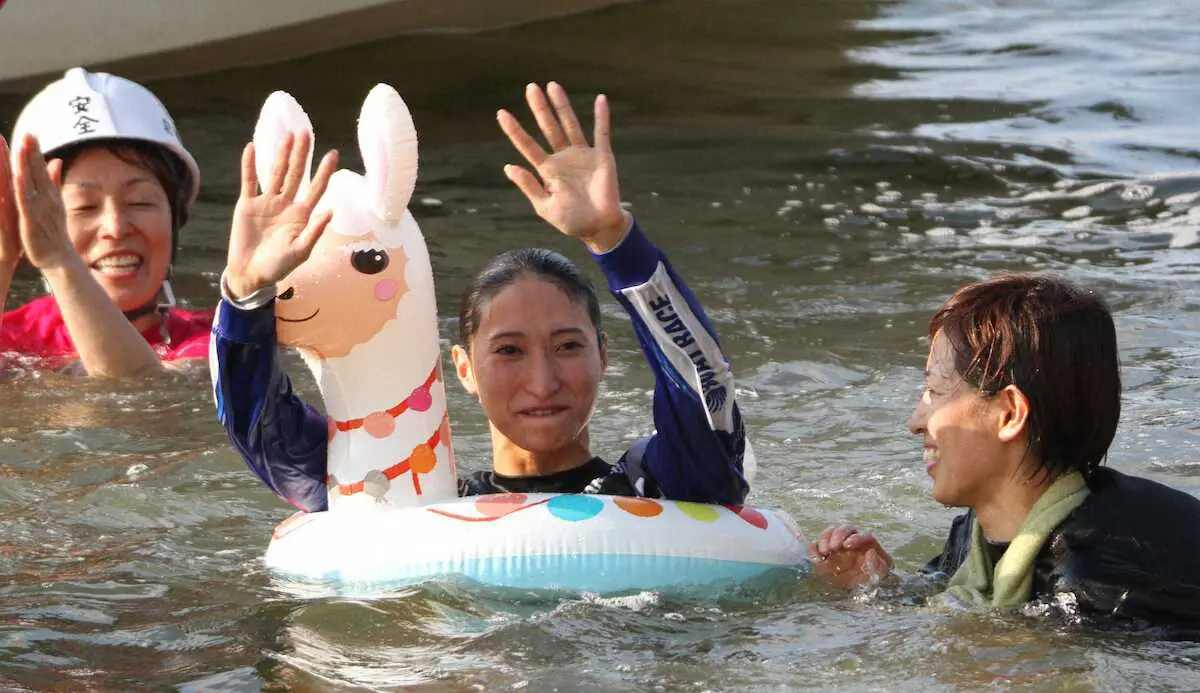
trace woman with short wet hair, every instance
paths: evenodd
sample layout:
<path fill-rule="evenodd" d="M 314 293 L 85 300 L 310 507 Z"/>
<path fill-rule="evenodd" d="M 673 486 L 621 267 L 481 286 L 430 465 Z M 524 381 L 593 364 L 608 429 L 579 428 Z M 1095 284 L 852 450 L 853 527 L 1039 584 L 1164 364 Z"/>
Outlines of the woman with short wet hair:
<path fill-rule="evenodd" d="M 973 283 L 957 290 L 930 320 L 926 386 L 909 422 L 910 431 L 923 437 L 926 472 L 934 479 L 932 497 L 941 504 L 969 509 L 954 521 L 942 554 L 930 561 L 921 572 L 947 582 L 939 602 L 1009 609 L 1033 600 L 1068 593 L 1084 612 L 1167 625 L 1200 625 L 1200 500 L 1167 486 L 1102 467 L 1119 421 L 1121 388 L 1115 327 L 1107 304 L 1094 292 L 1049 275 L 1013 274 Z M 891 570 L 892 560 L 874 537 L 844 526 L 827 528 L 809 548 L 816 572 L 838 585 L 851 586 L 878 579 Z"/>

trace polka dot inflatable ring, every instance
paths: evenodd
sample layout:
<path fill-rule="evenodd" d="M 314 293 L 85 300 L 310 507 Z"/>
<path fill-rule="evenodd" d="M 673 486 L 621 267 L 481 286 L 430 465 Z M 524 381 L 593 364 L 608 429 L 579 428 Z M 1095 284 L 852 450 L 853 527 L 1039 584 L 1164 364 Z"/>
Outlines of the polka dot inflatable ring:
<path fill-rule="evenodd" d="M 277 527 L 267 554 L 267 563 L 294 578 L 327 583 L 337 594 L 369 594 L 433 579 L 456 576 L 490 586 L 527 589 L 555 589 L 603 594 L 733 586 L 773 569 L 806 565 L 806 546 L 786 514 L 766 509 L 611 496 L 552 494 L 508 494 L 469 497 L 413 508 L 387 508 L 357 513 L 299 513 Z"/>

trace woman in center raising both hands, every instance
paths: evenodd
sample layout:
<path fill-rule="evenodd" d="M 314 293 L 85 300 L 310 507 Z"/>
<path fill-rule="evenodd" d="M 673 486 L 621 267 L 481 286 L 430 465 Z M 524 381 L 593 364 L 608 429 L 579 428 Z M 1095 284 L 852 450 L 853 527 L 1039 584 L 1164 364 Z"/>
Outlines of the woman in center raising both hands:
<path fill-rule="evenodd" d="M 525 97 L 550 151 L 546 151 L 507 110 L 498 112 L 499 126 L 533 170 L 509 164 L 504 172 L 547 223 L 584 244 L 605 275 L 615 297 L 626 310 L 656 382 L 652 405 L 655 433 L 626 450 L 614 466 L 593 453 L 588 430 L 608 357 L 598 298 L 589 281 L 566 257 L 547 249 L 525 248 L 503 252 L 482 268 L 464 294 L 459 313 L 459 342 L 452 350 L 455 372 L 465 390 L 477 398 L 489 422 L 492 441 L 492 467 L 459 479 L 460 495 L 511 492 L 602 493 L 728 504 L 742 504 L 748 489 L 742 465 L 746 442 L 730 365 L 702 308 L 659 249 L 652 244 L 620 202 L 617 168 L 610 143 L 609 106 L 603 94 L 594 100 L 594 144 L 590 145 L 563 88 L 551 81 L 547 90 L 531 83 Z M 286 208 L 273 215 L 254 213 L 264 202 L 250 183 L 236 209 L 214 336 L 213 376 L 222 406 L 219 415 L 234 445 L 258 477 L 275 493 L 306 512 L 327 509 L 327 425 L 324 417 L 294 395 L 288 378 L 279 371 L 273 301 L 249 300 L 270 291 L 307 258 L 329 219 L 310 216 L 333 168 L 323 163 L 304 199 L 296 199 L 294 186 L 284 186 Z M 309 139 L 299 136 L 279 160 L 287 162 L 284 180 L 296 179 L 308 158 Z M 246 177 L 253 182 L 252 149 Z"/>

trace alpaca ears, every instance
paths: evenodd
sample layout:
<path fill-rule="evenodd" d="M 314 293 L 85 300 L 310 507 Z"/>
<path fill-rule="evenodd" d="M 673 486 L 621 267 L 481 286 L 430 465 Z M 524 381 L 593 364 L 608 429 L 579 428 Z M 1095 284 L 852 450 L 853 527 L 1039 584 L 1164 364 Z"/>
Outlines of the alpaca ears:
<path fill-rule="evenodd" d="M 417 136 L 411 115 L 404 101 L 393 88 L 385 84 L 378 84 L 370 92 L 364 102 L 358 124 L 358 137 L 368 190 L 367 201 L 378 217 L 391 221 L 398 221 L 404 217 L 415 187 L 418 163 Z"/>
<path fill-rule="evenodd" d="M 305 131 L 312 137 L 313 129 L 310 119 L 298 102 L 288 92 L 276 91 L 269 96 L 264 104 L 254 130 L 253 141 L 256 157 L 256 173 L 260 188 L 264 190 L 277 162 L 280 147 L 286 134 L 290 131 L 297 134 Z M 303 196 L 310 186 L 313 155 L 316 140 L 309 151 L 298 195 Z"/>

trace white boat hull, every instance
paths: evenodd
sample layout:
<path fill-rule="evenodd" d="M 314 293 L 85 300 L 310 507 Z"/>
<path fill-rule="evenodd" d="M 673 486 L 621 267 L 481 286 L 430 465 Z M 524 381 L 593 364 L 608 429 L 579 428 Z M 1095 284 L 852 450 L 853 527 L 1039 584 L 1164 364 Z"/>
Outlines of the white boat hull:
<path fill-rule="evenodd" d="M 107 69 L 139 80 L 210 72 L 242 66 L 273 63 L 407 33 L 483 31 L 593 10 L 630 0 L 207 0 L 110 0 L 87 2 L 73 0 L 0 0 L 0 87 L 10 91 L 30 88 L 73 66 Z"/>

